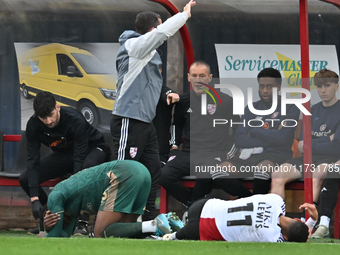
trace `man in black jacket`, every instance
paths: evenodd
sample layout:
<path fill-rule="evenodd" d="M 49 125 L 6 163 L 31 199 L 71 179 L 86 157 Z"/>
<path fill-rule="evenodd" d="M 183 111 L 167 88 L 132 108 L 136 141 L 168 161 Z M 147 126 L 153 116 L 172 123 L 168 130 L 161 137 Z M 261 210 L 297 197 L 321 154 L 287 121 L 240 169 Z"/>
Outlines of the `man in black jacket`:
<path fill-rule="evenodd" d="M 171 137 L 170 144 L 172 145 L 168 161 L 162 169 L 161 174 L 160 183 L 167 191 L 172 196 L 187 206 L 190 206 L 193 201 L 203 197 L 211 191 L 212 187 L 212 182 L 210 174 L 198 173 L 195 169 L 204 166 L 216 166 L 225 160 L 233 157 L 237 150 L 234 145 L 234 133 L 238 125 L 233 125 L 232 130 L 230 125 L 218 125 L 214 128 L 212 124 L 215 119 L 220 119 L 231 120 L 235 123 L 241 119 L 238 115 L 233 115 L 233 99 L 229 96 L 214 89 L 208 85 L 212 78 L 210 71 L 210 66 L 204 61 L 199 60 L 193 63 L 190 67 L 188 75 L 188 79 L 194 89 L 182 96 L 180 100 L 175 106 L 174 121 L 171 130 Z M 180 183 L 181 177 L 190 175 L 190 173 L 197 176 L 196 184 L 193 190 L 193 194 Z M 202 103 L 206 96 L 207 109 L 208 114 L 202 116 Z M 216 105 L 211 97 L 207 96 L 208 93 L 215 94 L 220 98 L 220 102 Z M 182 151 L 177 149 L 183 139 Z"/>
<path fill-rule="evenodd" d="M 67 107 L 61 107 L 56 101 L 52 93 L 43 91 L 38 93 L 34 101 L 33 106 L 35 113 L 29 120 L 26 127 L 27 147 L 27 171 L 23 172 L 19 178 L 20 185 L 31 199 L 32 205 L 32 213 L 35 219 L 40 218 L 40 214 L 43 207 L 47 202 L 47 195 L 39 184 L 55 178 L 73 174 L 83 169 L 103 163 L 109 159 L 110 149 L 105 143 L 103 135 L 86 121 L 83 115 L 75 109 Z M 40 148 L 41 144 L 50 147 L 54 153 L 40 159 Z"/>

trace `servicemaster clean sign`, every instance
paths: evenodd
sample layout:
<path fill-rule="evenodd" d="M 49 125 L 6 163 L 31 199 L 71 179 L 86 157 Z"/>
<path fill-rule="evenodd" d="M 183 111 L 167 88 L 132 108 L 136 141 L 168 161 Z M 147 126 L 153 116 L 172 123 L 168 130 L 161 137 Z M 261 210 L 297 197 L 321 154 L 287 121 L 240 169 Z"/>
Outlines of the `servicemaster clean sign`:
<path fill-rule="evenodd" d="M 283 87 L 287 86 L 291 88 L 301 88 L 301 64 L 300 45 L 268 45 L 224 44 L 215 44 L 221 82 L 231 82 L 241 88 L 245 94 L 248 86 L 254 87 L 253 94 L 254 101 L 259 99 L 257 92 L 258 85 L 256 79 L 258 72 L 265 68 L 271 67 L 280 71 L 283 79 L 282 84 Z M 310 77 L 314 77 L 315 73 L 324 68 L 334 71 L 339 75 L 339 67 L 335 45 L 310 45 Z M 318 94 L 312 81 L 311 82 L 311 103 L 314 104 L 320 101 Z M 292 92 L 291 97 L 301 97 L 301 94 L 293 94 Z M 337 97 L 340 98 L 340 92 L 338 91 Z M 224 92 L 229 94 L 228 90 Z"/>

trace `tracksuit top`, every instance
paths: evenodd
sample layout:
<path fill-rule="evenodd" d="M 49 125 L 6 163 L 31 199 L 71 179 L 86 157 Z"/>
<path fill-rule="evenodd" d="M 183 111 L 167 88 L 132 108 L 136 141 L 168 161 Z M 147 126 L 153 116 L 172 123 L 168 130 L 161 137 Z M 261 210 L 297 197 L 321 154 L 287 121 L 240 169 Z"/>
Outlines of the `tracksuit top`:
<path fill-rule="evenodd" d="M 156 49 L 166 40 L 177 32 L 185 23 L 189 15 L 185 12 L 181 12 L 170 18 L 149 32 L 142 35 L 134 31 L 129 30 L 124 32 L 119 39 L 121 46 L 117 53 L 116 66 L 118 76 L 117 81 L 117 96 L 112 113 L 118 116 L 139 120 L 147 123 L 151 123 L 155 116 L 156 112 L 156 106 L 160 97 L 162 85 L 162 77 L 159 69 L 162 63 L 161 59 Z"/>
<path fill-rule="evenodd" d="M 238 123 L 240 119 L 239 115 L 233 115 L 233 99 L 228 95 L 216 90 L 221 99 L 222 105 L 220 104 L 219 100 L 215 103 L 211 97 L 207 94 L 207 115 L 201 115 L 201 95 L 197 95 L 193 90 L 180 97 L 180 101 L 175 105 L 174 121 L 171 130 L 171 145 L 179 145 L 183 136 L 183 145 L 182 150 L 186 152 L 197 150 L 216 151 L 225 151 L 231 154 L 228 156 L 233 156 L 236 151 L 234 144 L 234 136 L 237 126 L 235 124 L 231 130 L 230 124 L 231 120 Z M 227 120 L 228 123 L 213 126 L 214 119 L 220 119 Z"/>
<path fill-rule="evenodd" d="M 251 113 L 248 106 L 245 109 L 245 113 L 241 118 L 241 122 L 245 121 L 245 125 L 241 124 L 238 127 L 235 138 L 235 143 L 238 148 L 246 148 L 263 147 L 263 153 L 269 153 L 286 160 L 292 157 L 292 152 L 291 148 L 293 143 L 296 127 L 282 127 L 282 120 L 284 125 L 293 126 L 298 122 L 300 113 L 299 109 L 295 105 L 289 104 L 286 107 L 286 115 L 281 115 L 281 100 L 278 100 L 277 107 L 273 114 L 265 115 L 256 115 Z M 258 110 L 266 110 L 271 108 L 271 105 L 266 104 L 261 100 L 253 103 L 254 108 Z M 257 126 L 264 125 L 261 127 L 250 127 L 248 123 L 250 119 L 250 125 Z"/>
<path fill-rule="evenodd" d="M 312 106 L 311 111 L 311 124 L 312 146 L 312 153 L 316 155 L 334 156 L 340 159 L 340 102 L 339 99 L 336 103 L 331 106 L 327 107 L 323 106 L 322 101 Z M 303 140 L 303 126 L 301 126 L 300 140 Z M 334 133 L 334 138 L 331 142 L 329 137 Z"/>

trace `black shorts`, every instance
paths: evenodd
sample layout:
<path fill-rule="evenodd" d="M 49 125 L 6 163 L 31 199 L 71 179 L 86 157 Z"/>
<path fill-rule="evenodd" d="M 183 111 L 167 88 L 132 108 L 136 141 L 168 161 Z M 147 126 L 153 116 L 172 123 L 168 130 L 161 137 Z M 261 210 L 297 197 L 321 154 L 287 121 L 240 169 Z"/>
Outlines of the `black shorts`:
<path fill-rule="evenodd" d="M 205 204 L 209 199 L 201 199 L 196 201 L 191 205 L 191 206 L 188 211 L 188 223 L 181 229 L 176 233 L 176 238 L 182 240 L 180 239 L 196 240 L 200 240 L 199 229 L 200 216 L 202 211 Z"/>

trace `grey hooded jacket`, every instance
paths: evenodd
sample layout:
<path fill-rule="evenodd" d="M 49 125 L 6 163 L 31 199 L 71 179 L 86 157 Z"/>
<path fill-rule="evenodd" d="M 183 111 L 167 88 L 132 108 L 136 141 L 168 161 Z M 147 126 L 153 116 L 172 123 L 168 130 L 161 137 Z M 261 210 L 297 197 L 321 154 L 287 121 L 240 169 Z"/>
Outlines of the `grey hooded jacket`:
<path fill-rule="evenodd" d="M 156 50 L 162 43 L 177 32 L 185 23 L 189 15 L 185 12 L 181 12 L 170 18 L 156 28 L 143 35 L 130 30 L 124 32 L 119 39 L 121 46 L 117 54 L 116 65 L 118 77 L 117 82 L 117 96 L 112 113 L 118 116 L 136 119 L 147 123 L 151 123 L 156 114 L 156 106 L 160 97 L 162 85 L 162 77 L 159 69 L 162 63 L 159 55 Z"/>

